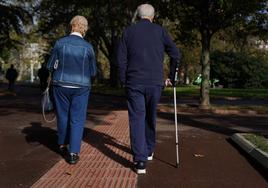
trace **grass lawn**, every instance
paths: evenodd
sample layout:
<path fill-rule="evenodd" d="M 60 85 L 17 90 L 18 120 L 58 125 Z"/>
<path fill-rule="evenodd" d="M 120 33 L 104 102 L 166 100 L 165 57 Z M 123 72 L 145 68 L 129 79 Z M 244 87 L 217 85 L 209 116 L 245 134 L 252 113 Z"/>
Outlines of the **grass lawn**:
<path fill-rule="evenodd" d="M 214 88 L 210 90 L 210 97 L 213 98 L 229 98 L 250 99 L 268 99 L 268 89 L 226 89 Z M 232 110 L 244 110 L 245 112 L 249 110 L 256 111 L 259 113 L 263 114 L 267 114 L 268 112 L 268 106 L 264 104 L 262 105 L 217 105 L 211 106 L 215 109 Z M 107 86 L 101 85 L 103 86 L 93 86 L 92 88 L 92 92 L 96 94 L 103 94 L 117 96 L 124 96 L 126 91 L 122 88 L 114 88 Z M 188 87 L 177 87 L 176 89 L 178 98 L 183 97 L 191 98 L 192 97 L 199 97 L 200 87 L 195 86 L 192 86 Z M 162 94 L 162 96 L 173 96 L 173 88 L 165 88 Z M 169 105 L 166 106 L 169 107 Z"/>
<path fill-rule="evenodd" d="M 233 89 L 217 88 L 213 88 L 211 89 L 210 90 L 210 97 L 213 98 L 223 98 L 230 97 L 246 99 L 268 99 L 268 89 Z M 92 92 L 101 94 L 105 94 L 119 96 L 123 96 L 125 92 L 123 88 L 114 88 L 107 86 L 101 85 L 103 86 L 93 86 L 92 88 Z M 178 87 L 176 88 L 177 94 L 178 97 L 182 96 L 183 97 L 199 97 L 200 89 L 200 87 L 194 86 L 188 86 L 186 87 Z M 163 96 L 169 96 L 173 95 L 173 88 L 165 88 L 163 92 Z"/>
<path fill-rule="evenodd" d="M 250 98 L 255 99 L 253 98 L 264 99 L 268 99 L 268 89 L 228 89 L 224 88 L 226 89 L 211 89 L 211 92 L 212 96 L 222 96 L 237 97 L 246 98 Z"/>
<path fill-rule="evenodd" d="M 232 105 L 212 105 L 216 108 L 229 109 L 235 109 L 239 108 L 241 110 L 256 110 L 260 112 L 268 113 L 268 105 L 242 105 L 242 104 L 238 106 Z"/>
<path fill-rule="evenodd" d="M 249 141 L 256 146 L 256 147 L 265 152 L 268 153 L 268 139 L 261 135 L 251 134 L 244 134 L 243 136 Z"/>
<path fill-rule="evenodd" d="M 253 99 L 268 99 L 268 89 L 237 89 L 217 88 L 211 88 L 210 91 L 210 96 L 213 98 L 221 98 L 232 97 L 236 98 Z M 181 96 L 199 96 L 200 91 L 200 87 L 194 86 L 191 86 L 187 87 L 177 87 L 177 94 Z M 173 88 L 166 88 L 163 93 L 165 95 L 171 95 L 171 92 L 173 92 Z"/>

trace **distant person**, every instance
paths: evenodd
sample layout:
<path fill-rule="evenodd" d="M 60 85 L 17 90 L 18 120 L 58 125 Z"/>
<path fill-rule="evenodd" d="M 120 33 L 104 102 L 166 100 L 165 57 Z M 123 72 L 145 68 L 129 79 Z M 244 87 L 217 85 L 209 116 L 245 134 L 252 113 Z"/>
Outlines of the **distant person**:
<path fill-rule="evenodd" d="M 38 71 L 38 75 L 40 82 L 40 88 L 42 92 L 45 91 L 46 87 L 47 89 L 48 82 L 49 72 L 45 65 L 45 63 L 42 63 L 41 67 Z"/>
<path fill-rule="evenodd" d="M 78 163 L 84 126 L 86 119 L 88 101 L 91 87 L 91 77 L 96 76 L 96 69 L 95 54 L 92 45 L 83 39 L 88 29 L 88 22 L 86 18 L 82 16 L 76 16 L 70 21 L 71 30 L 71 34 L 56 41 L 56 42 L 48 62 L 47 67 L 50 72 L 52 72 L 52 87 L 53 93 L 57 116 L 57 121 L 58 139 L 59 149 L 63 154 L 67 152 L 67 156 L 66 159 L 69 164 L 74 164 Z"/>
<path fill-rule="evenodd" d="M 16 69 L 15 69 L 13 64 L 11 64 L 10 68 L 7 70 L 6 75 L 6 79 L 7 79 L 9 83 L 8 88 L 9 91 L 14 91 L 15 87 L 15 82 L 18 76 L 18 73 Z"/>
<path fill-rule="evenodd" d="M 156 142 L 156 126 L 157 106 L 164 85 L 163 74 L 163 68 L 164 52 L 167 52 L 171 59 L 169 78 L 165 80 L 165 86 L 171 85 L 175 75 L 175 70 L 180 57 L 179 52 L 175 44 L 170 37 L 165 29 L 158 25 L 153 23 L 154 15 L 154 9 L 152 5 L 148 4 L 142 4 L 137 9 L 137 13 L 140 19 L 137 23 L 125 29 L 122 39 L 119 45 L 117 56 L 120 74 L 120 79 L 126 90 L 129 119 L 131 148 L 133 153 L 134 166 L 137 173 L 142 174 L 146 173 L 146 166 L 147 160 L 152 160 Z"/>

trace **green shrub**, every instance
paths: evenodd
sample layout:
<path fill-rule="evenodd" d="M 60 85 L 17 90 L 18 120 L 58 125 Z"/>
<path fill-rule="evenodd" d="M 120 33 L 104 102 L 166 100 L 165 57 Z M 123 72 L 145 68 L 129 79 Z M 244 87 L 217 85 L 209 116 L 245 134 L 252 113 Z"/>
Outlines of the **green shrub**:
<path fill-rule="evenodd" d="M 227 88 L 268 88 L 268 66 L 267 59 L 264 53 L 260 53 L 256 52 L 252 54 L 250 54 L 243 52 L 226 52 L 214 51 L 211 56 L 211 78 L 217 78 L 220 80 L 220 84 Z"/>

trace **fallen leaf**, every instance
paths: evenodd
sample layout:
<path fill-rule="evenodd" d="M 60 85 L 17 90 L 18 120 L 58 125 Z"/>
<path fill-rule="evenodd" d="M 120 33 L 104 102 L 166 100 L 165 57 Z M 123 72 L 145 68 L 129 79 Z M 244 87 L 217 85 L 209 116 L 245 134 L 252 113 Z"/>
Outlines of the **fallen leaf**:
<path fill-rule="evenodd" d="M 68 175 L 72 175 L 73 174 L 69 171 L 64 172 Z"/>
<path fill-rule="evenodd" d="M 194 154 L 194 157 L 200 158 L 205 157 L 203 154 Z"/>

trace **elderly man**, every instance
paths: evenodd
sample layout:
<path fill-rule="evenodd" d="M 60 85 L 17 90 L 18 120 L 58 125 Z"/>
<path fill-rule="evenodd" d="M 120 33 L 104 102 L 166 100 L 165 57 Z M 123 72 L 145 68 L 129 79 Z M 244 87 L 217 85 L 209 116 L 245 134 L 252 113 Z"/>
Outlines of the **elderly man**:
<path fill-rule="evenodd" d="M 52 80 L 54 100 L 56 107 L 57 117 L 58 139 L 59 148 L 62 153 L 63 154 L 67 153 L 66 159 L 69 164 L 76 164 L 79 159 L 79 155 L 85 120 L 86 120 L 87 107 L 91 84 L 91 77 L 96 75 L 95 54 L 92 45 L 83 39 L 88 28 L 88 23 L 85 17 L 81 16 L 76 16 L 70 21 L 71 30 L 71 34 L 58 40 L 55 45 L 51 56 L 47 65 L 48 70 L 52 73 Z"/>
<path fill-rule="evenodd" d="M 129 119 L 130 131 L 131 147 L 133 155 L 134 166 L 138 174 L 146 174 L 146 164 L 147 160 L 152 160 L 156 141 L 156 126 L 157 104 L 160 98 L 164 83 L 163 76 L 163 68 L 164 52 L 166 51 L 171 59 L 169 78 L 165 80 L 165 85 L 172 85 L 172 81 L 179 58 L 179 52 L 166 30 L 156 24 L 152 23 L 154 18 L 154 8 L 149 4 L 143 4 L 137 7 L 137 14 L 140 19 L 137 23 L 125 29 L 123 33 L 122 39 L 119 45 L 117 56 L 120 74 L 120 80 L 126 89 Z"/>

